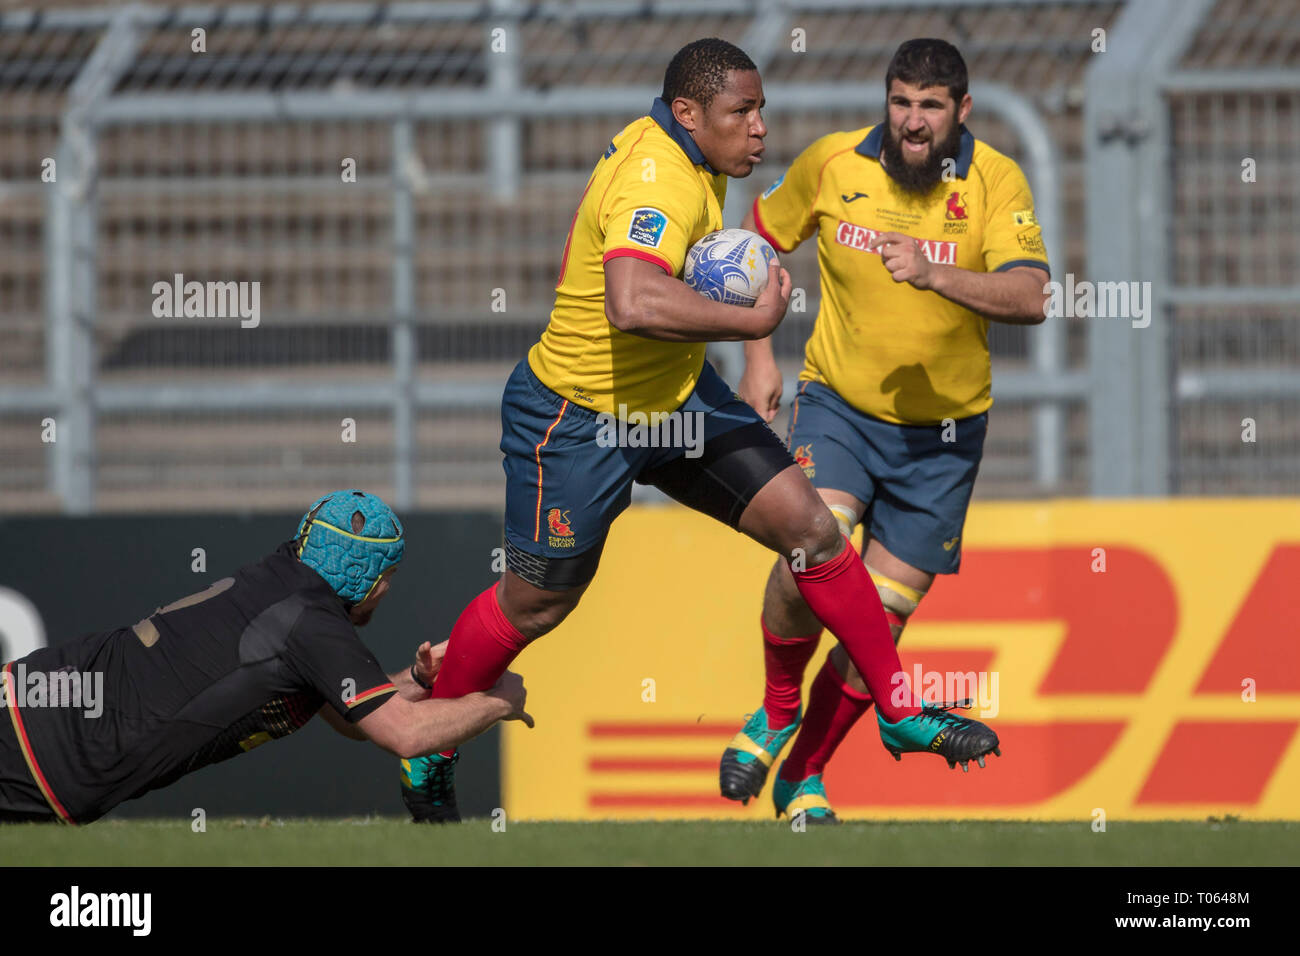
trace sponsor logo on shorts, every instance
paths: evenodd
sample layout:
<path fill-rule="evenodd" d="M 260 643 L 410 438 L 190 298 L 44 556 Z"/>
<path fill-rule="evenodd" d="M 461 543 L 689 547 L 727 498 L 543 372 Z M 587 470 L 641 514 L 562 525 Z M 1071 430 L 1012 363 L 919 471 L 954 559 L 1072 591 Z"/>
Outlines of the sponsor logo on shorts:
<path fill-rule="evenodd" d="M 807 443 L 796 448 L 793 454 L 795 461 L 802 469 L 809 480 L 815 476 L 815 465 L 812 454 L 812 443 Z"/>
<path fill-rule="evenodd" d="M 837 244 L 880 256 L 880 248 L 868 249 L 868 245 L 882 233 L 875 230 L 844 221 L 840 221 L 835 237 Z M 937 264 L 955 265 L 958 245 L 957 241 L 949 240 L 914 240 L 927 260 Z"/>
<path fill-rule="evenodd" d="M 634 211 L 627 235 L 628 239 L 641 245 L 656 249 L 662 241 L 669 221 L 667 216 L 662 212 L 654 208 L 644 207 Z"/>
<path fill-rule="evenodd" d="M 968 218 L 967 206 L 965 202 L 962 198 L 960 192 L 954 191 L 947 197 L 946 202 L 945 218 L 949 220 L 964 220 Z"/>
<path fill-rule="evenodd" d="M 761 199 L 767 199 L 780 187 L 784 179 L 784 172 L 781 176 L 766 189 L 765 189 L 761 195 Z"/>
<path fill-rule="evenodd" d="M 571 548 L 575 545 L 574 532 L 569 523 L 569 511 L 556 508 L 550 508 L 547 513 L 546 517 L 548 528 L 548 546 L 558 548 Z"/>
<path fill-rule="evenodd" d="M 956 546 L 961 535 L 953 537 L 949 540 L 943 542 L 943 547 L 945 551 L 952 551 Z"/>

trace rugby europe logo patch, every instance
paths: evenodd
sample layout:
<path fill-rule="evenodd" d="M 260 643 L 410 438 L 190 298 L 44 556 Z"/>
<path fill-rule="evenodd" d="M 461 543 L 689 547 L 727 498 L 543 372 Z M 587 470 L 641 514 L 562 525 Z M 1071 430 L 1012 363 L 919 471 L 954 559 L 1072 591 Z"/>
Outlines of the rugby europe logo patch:
<path fill-rule="evenodd" d="M 657 248 L 661 243 L 669 221 L 666 215 L 657 209 L 646 207 L 634 211 L 627 236 L 629 240 L 651 248 Z"/>

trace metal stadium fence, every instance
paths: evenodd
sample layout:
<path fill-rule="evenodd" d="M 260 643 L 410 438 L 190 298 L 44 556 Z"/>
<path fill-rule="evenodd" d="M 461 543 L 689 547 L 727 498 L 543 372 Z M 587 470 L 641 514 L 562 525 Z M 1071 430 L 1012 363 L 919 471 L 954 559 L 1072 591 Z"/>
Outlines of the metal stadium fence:
<path fill-rule="evenodd" d="M 1068 291 L 1088 283 L 1134 293 L 1117 314 L 1089 315 L 1082 303 L 1036 327 L 991 326 L 995 403 L 977 496 L 1291 493 L 1300 456 L 1300 213 L 1290 187 L 1300 172 L 1300 23 L 1289 0 L 1006 0 L 531 3 L 488 2 L 86 7 L 54 3 L 0 17 L 0 512 L 296 508 L 309 491 L 360 484 L 408 507 L 501 506 L 498 401 L 506 374 L 544 327 L 563 239 L 587 174 L 612 133 L 648 109 L 672 52 L 698 36 L 721 35 L 741 45 L 762 68 L 769 107 L 768 162 L 753 179 L 731 182 L 725 219 L 737 225 L 751 199 L 814 137 L 879 121 L 885 64 L 901 40 L 941 35 L 960 46 L 971 68 L 975 134 L 1020 161 L 1032 184 L 1055 275 Z M 812 245 L 788 258 L 806 307 L 789 315 L 775 339 L 784 370 L 794 376 L 819 302 Z M 224 318 L 185 316 L 168 289 L 195 280 L 232 295 Z M 734 380 L 737 350 L 721 348 L 714 358 Z"/>

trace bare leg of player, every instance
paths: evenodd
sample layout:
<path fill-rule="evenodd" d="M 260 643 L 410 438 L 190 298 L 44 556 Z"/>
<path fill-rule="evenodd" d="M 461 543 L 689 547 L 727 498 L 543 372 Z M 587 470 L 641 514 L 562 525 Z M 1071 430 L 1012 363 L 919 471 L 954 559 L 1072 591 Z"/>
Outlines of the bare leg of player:
<path fill-rule="evenodd" d="M 767 484 L 754 497 L 740 519 L 740 530 L 777 552 L 792 568 L 792 577 L 799 592 L 819 621 L 832 629 L 877 700 L 880 709 L 891 723 L 920 713 L 909 692 L 895 693 L 901 669 L 886 618 L 870 577 L 840 530 L 837 520 L 797 464 L 792 465 Z"/>
<path fill-rule="evenodd" d="M 797 465 L 792 465 L 761 489 L 741 517 L 740 530 L 775 550 L 788 565 L 795 587 L 811 612 L 836 635 L 875 703 L 884 746 L 899 759 L 902 753 L 931 750 L 948 760 L 950 767 L 974 759 L 982 765 L 984 754 L 997 751 L 998 737 L 983 724 L 933 708 L 922 709 L 902 675 L 890 622 L 870 575 L 839 529 L 835 517 Z M 787 623 L 808 625 L 807 619 Z"/>
<path fill-rule="evenodd" d="M 537 588 L 508 569 L 501 582 L 481 593 L 458 617 L 432 691 L 433 697 L 454 698 L 492 687 L 526 645 L 554 628 L 578 605 L 587 584 L 555 592 Z M 460 818 L 455 796 L 454 775 L 459 753 L 455 750 L 402 761 L 401 781 L 403 801 L 417 822 L 458 822 Z"/>

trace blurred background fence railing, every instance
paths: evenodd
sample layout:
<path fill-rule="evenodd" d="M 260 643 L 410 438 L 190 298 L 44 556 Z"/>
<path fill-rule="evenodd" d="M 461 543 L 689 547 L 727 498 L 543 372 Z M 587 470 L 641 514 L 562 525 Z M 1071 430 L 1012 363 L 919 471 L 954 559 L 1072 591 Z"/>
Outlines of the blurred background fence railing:
<path fill-rule="evenodd" d="M 972 70 L 973 133 L 1020 161 L 1032 183 L 1056 278 L 1151 282 L 1149 325 L 1118 319 L 1054 318 L 1035 328 L 991 324 L 995 402 L 977 496 L 1293 493 L 1300 450 L 1300 220 L 1292 185 L 1300 180 L 1300 23 L 1290 0 L 1004 0 L 535 3 L 494 0 L 479 3 L 207 4 L 201 7 L 60 5 L 0 14 L 0 510 L 13 511 L 282 510 L 333 486 L 364 486 L 403 507 L 501 507 L 498 400 L 505 377 L 545 325 L 565 234 L 590 169 L 614 132 L 649 108 L 672 52 L 698 36 L 720 35 L 744 47 L 763 70 L 770 128 L 765 166 L 729 187 L 726 222 L 736 226 L 751 200 L 816 136 L 880 121 L 886 63 L 900 41 L 938 35 L 957 43 Z M 259 284 L 258 321 L 157 315 L 155 284 L 186 281 Z M 818 306 L 815 252 L 809 243 L 788 259 L 806 299 L 775 336 L 782 368 L 794 377 Z M 734 382 L 737 349 L 719 348 L 714 359 Z"/>

